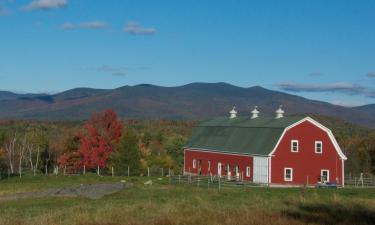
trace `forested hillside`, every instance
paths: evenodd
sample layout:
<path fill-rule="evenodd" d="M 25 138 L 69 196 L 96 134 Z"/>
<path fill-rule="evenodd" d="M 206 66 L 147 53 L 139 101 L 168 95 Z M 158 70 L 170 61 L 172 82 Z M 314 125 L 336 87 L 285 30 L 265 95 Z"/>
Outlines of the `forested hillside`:
<path fill-rule="evenodd" d="M 25 94 L 19 95 L 7 92 L 0 93 L 0 118 L 52 120 L 58 121 L 75 120 L 87 120 L 93 112 L 113 108 L 121 118 L 185 120 L 199 120 L 226 115 L 230 109 L 235 105 L 240 115 L 245 116 L 249 115 L 252 108 L 257 104 L 262 115 L 273 115 L 275 110 L 282 104 L 287 115 L 311 113 L 337 117 L 355 124 L 375 128 L 375 116 L 373 107 L 369 106 L 353 108 L 340 106 L 321 101 L 317 101 L 277 91 L 270 90 L 257 86 L 247 88 L 239 87 L 225 83 L 193 83 L 175 87 L 167 87 L 145 84 L 130 86 L 124 86 L 119 88 L 106 90 L 85 88 L 79 88 L 52 95 L 44 94 Z"/>

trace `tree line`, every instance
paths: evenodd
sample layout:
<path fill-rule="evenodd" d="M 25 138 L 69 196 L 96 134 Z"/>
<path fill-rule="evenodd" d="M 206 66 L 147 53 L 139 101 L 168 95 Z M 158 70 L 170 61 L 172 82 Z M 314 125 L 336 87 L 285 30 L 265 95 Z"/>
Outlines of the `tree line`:
<path fill-rule="evenodd" d="M 90 172 L 94 172 L 99 174 L 108 173 L 115 167 L 115 175 L 126 175 L 130 167 L 130 175 L 146 175 L 149 169 L 156 168 L 172 169 L 176 173 L 181 173 L 183 168 L 183 147 L 191 134 L 193 127 L 199 123 L 195 121 L 151 120 L 132 119 L 128 120 L 120 120 L 112 109 L 93 114 L 89 121 L 67 122 L 27 121 L 12 120 L 0 121 L 0 176 L 22 176 L 25 172 L 33 174 L 47 174 L 57 172 L 70 174 Z M 359 173 L 370 174 L 375 174 L 375 130 L 361 127 L 328 117 L 312 115 L 316 119 L 332 129 L 341 147 L 348 158 L 346 165 L 346 174 L 358 175 Z"/>
<path fill-rule="evenodd" d="M 129 166 L 131 175 L 139 175 L 146 174 L 148 169 L 157 168 L 171 169 L 181 174 L 183 163 L 183 148 L 196 122 L 190 121 L 144 120 L 133 119 L 129 120 L 120 120 L 113 110 L 107 110 L 101 113 L 95 113 L 87 122 L 57 122 L 35 121 L 0 121 L 0 171 L 2 177 L 11 176 L 22 176 L 24 172 L 39 173 L 51 173 L 55 172 L 71 174 L 87 172 L 104 173 L 110 173 L 113 166 L 117 175 L 124 175 L 128 173 Z"/>

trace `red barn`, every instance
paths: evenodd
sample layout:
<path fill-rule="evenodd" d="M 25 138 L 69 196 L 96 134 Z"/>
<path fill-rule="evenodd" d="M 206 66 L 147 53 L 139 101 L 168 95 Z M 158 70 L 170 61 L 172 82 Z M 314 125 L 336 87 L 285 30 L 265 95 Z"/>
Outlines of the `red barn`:
<path fill-rule="evenodd" d="M 215 118 L 202 123 L 195 129 L 189 142 L 184 149 L 184 168 L 185 174 L 222 176 L 232 179 L 241 179 L 263 184 L 274 185 L 314 185 L 320 182 L 327 182 L 334 183 L 344 186 L 344 161 L 347 159 L 340 148 L 331 130 L 309 117 L 297 116 L 284 117 L 282 108 L 278 109 L 276 117 L 259 117 L 259 112 L 255 107 L 252 117 L 236 117 L 237 112 L 233 109 L 230 118 Z"/>

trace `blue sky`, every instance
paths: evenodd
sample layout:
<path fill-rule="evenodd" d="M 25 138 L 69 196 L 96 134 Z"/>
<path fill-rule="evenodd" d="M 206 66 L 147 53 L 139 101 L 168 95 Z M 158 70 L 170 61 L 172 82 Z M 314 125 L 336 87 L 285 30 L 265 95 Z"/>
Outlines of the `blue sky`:
<path fill-rule="evenodd" d="M 23 0 L 0 0 L 0 89 L 21 92 L 44 92 L 53 93 L 76 87 L 109 88 L 146 83 L 167 86 L 181 85 L 192 82 L 225 82 L 244 87 L 259 85 L 270 89 L 284 91 L 310 98 L 343 105 L 358 105 L 375 103 L 375 1 L 351 1 L 347 0 L 333 1 L 296 1 L 206 0 Z"/>

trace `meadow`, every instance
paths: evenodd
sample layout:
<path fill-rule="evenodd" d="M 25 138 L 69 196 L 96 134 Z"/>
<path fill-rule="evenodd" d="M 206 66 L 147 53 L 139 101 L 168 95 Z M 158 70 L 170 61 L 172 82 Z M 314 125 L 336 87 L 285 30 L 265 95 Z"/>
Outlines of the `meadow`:
<path fill-rule="evenodd" d="M 179 224 L 239 224 L 335 224 L 374 224 L 375 218 L 375 189 L 359 189 L 345 188 L 341 189 L 267 188 L 257 187 L 233 190 L 208 188 L 187 185 L 169 184 L 169 179 L 165 177 L 161 179 L 156 177 L 113 177 L 107 176 L 99 177 L 93 174 L 74 176 L 37 176 L 27 175 L 21 178 L 16 177 L 0 181 L 0 197 L 16 193 L 45 190 L 51 188 L 73 186 L 83 184 L 112 183 L 124 180 L 132 186 L 114 194 L 109 195 L 97 200 L 93 200 L 81 197 L 76 198 L 66 197 L 47 197 L 0 201 L 0 224 L 6 225 L 37 224 L 96 225 L 108 225 L 127 224 L 131 225 L 152 224 L 158 225 Z M 143 184 L 150 179 L 154 182 L 151 186 Z"/>

